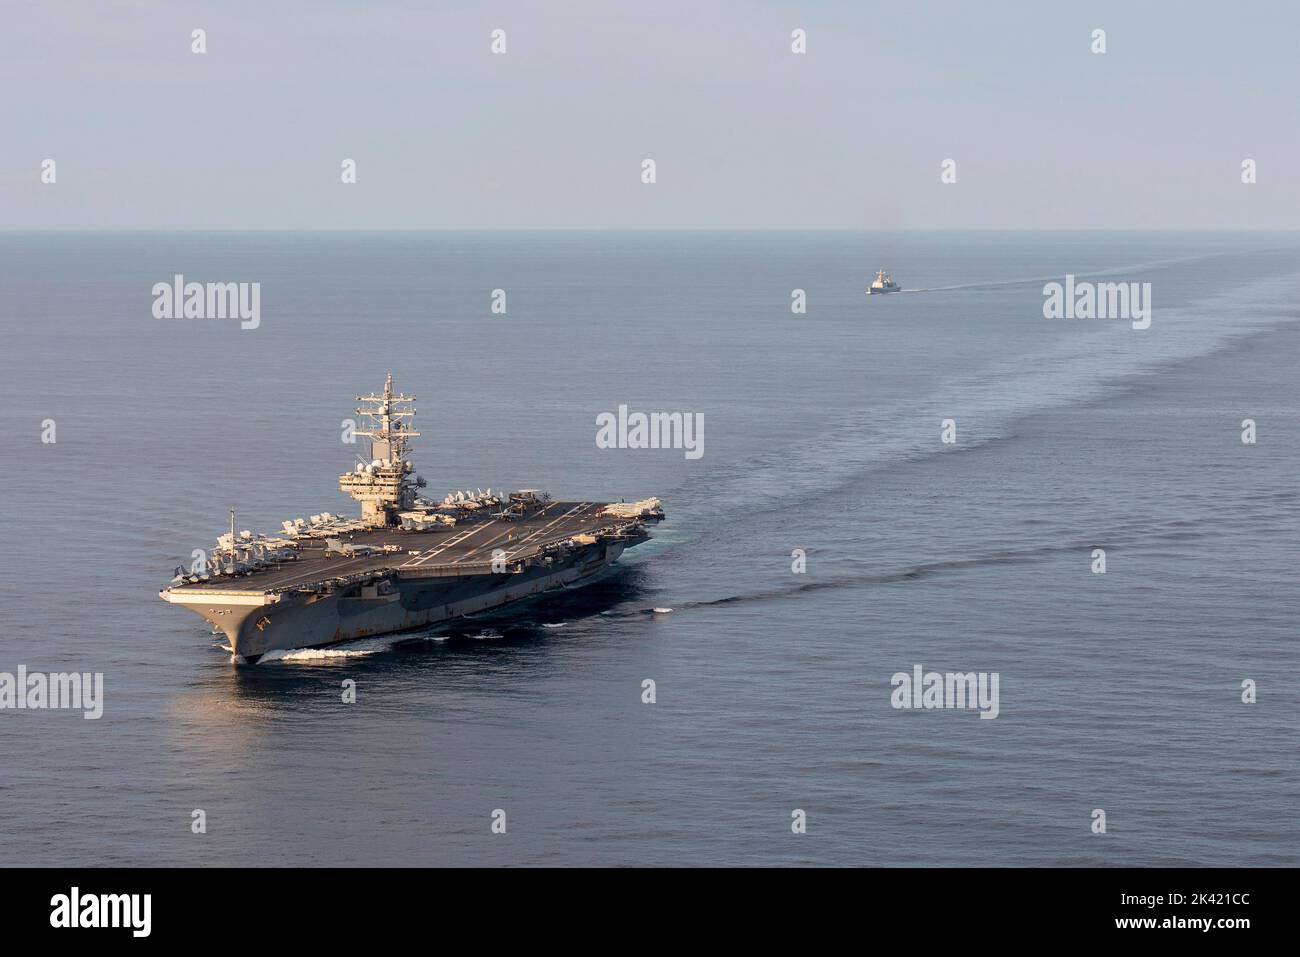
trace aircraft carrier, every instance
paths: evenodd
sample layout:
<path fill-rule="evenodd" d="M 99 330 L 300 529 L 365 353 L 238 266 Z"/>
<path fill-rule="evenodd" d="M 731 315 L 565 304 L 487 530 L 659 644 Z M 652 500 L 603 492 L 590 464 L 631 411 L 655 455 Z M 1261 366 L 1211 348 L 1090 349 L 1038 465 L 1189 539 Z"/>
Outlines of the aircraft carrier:
<path fill-rule="evenodd" d="M 649 539 L 648 528 L 665 518 L 658 498 L 628 503 L 557 501 L 535 488 L 496 494 L 491 489 L 454 492 L 435 503 L 419 494 L 424 485 L 408 456 L 415 397 L 394 393 L 391 373 L 382 393 L 356 397 L 369 426 L 354 433 L 369 438 L 371 457 L 340 477 L 340 490 L 361 503 L 361 517 L 347 520 L 328 512 L 282 522 L 282 532 L 271 536 L 236 531 L 235 514 L 211 554 L 197 553 L 191 568 L 178 567 L 172 583 L 158 593 L 161 599 L 194 611 L 226 635 L 237 661 L 254 665 L 270 651 L 323 647 L 360 638 L 432 625 L 581 583 L 611 565 L 625 550 Z"/>

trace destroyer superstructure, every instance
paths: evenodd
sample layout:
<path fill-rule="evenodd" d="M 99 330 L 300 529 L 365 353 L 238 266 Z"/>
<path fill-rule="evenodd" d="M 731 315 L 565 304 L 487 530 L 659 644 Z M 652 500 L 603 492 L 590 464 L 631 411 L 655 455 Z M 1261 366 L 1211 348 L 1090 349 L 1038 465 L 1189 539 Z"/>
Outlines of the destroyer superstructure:
<path fill-rule="evenodd" d="M 875 295 L 901 291 L 901 288 L 883 268 L 877 271 L 876 276 L 867 291 L 869 295 Z"/>
<path fill-rule="evenodd" d="M 504 494 L 480 489 L 452 492 L 436 503 L 419 495 L 425 486 L 408 456 L 415 397 L 394 393 L 390 374 L 383 393 L 357 397 L 368 426 L 355 432 L 370 439 L 370 457 L 340 477 L 340 489 L 360 503 L 361 515 L 353 520 L 325 512 L 282 522 L 282 532 L 270 537 L 236 530 L 235 513 L 212 553 L 188 569 L 178 567 L 173 582 L 159 593 L 164 600 L 190 608 L 226 635 L 237 658 L 253 664 L 269 651 L 321 647 L 353 639 L 436 624 L 581 582 L 614 563 L 624 550 L 648 539 L 648 528 L 665 517 L 657 498 L 630 503 L 556 501 L 540 490 L 526 489 Z"/>

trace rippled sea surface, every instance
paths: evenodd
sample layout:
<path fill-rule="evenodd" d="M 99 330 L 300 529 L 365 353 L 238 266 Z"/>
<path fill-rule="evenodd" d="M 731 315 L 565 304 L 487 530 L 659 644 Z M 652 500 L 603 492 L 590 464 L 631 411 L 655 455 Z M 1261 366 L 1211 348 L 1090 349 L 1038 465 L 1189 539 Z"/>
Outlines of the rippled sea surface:
<path fill-rule="evenodd" d="M 1299 865 L 1300 400 L 1300 238 L 1293 234 L 265 234 L 0 235 L 4 524 L 0 531 L 0 670 L 104 672 L 106 712 L 0 711 L 0 855 L 16 864 L 442 864 Z M 200 618 L 157 600 L 172 568 L 215 539 L 234 504 L 242 527 L 273 531 L 284 518 L 350 509 L 335 480 L 354 461 L 339 426 L 388 372 L 418 400 L 416 463 L 432 489 L 539 486 L 567 499 L 662 497 L 670 519 L 612 575 L 550 601 L 457 626 L 238 667 Z M 151 286 L 180 272 L 189 280 L 261 282 L 261 327 L 153 319 Z M 1045 320 L 1042 284 L 1066 276 L 1152 284 L 1153 322 Z M 1000 716 L 891 708 L 891 675 L 924 669 L 1000 674 Z M 703 413 L 705 454 L 595 448 L 595 415 L 618 408 Z M 864 286 L 883 264 L 909 292 L 867 299 Z M 791 834 L 791 810 L 806 810 L 808 833 Z M 507 291 L 506 315 L 490 312 L 492 289 Z M 791 313 L 791 290 L 806 290 L 808 313 Z M 507 811 L 507 834 L 490 833 L 493 810 Z M 42 420 L 57 422 L 57 443 L 40 442 Z M 1107 834 L 1091 833 L 1094 808 L 1106 810 Z M 207 834 L 191 833 L 193 809 L 206 811 Z M 957 443 L 940 442 L 942 420 L 955 420 Z M 1106 549 L 1106 574 L 1092 574 L 1093 549 Z M 1240 441 L 1245 418 L 1256 420 L 1257 443 Z M 341 701 L 343 680 L 357 681 L 356 704 Z M 656 681 L 656 703 L 642 704 L 643 680 Z"/>

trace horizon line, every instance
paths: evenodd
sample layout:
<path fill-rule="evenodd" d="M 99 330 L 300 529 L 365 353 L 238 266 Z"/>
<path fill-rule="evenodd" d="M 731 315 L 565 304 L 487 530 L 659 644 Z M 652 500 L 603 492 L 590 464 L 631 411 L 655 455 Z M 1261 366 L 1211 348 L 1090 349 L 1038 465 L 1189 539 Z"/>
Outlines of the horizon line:
<path fill-rule="evenodd" d="M 879 228 L 831 227 L 581 227 L 548 226 L 544 227 L 376 227 L 354 228 L 324 227 L 228 227 L 200 228 L 148 227 L 108 228 L 0 228 L 0 235 L 53 235 L 190 234 L 391 234 L 396 233 L 421 234 L 611 233 L 659 233 L 790 234 L 835 233 L 866 235 L 875 234 L 936 233 L 984 234 L 1031 233 L 1217 233 L 1300 233 L 1300 227 L 1109 227 L 1099 226 L 1053 227 L 915 227 L 889 229 Z"/>

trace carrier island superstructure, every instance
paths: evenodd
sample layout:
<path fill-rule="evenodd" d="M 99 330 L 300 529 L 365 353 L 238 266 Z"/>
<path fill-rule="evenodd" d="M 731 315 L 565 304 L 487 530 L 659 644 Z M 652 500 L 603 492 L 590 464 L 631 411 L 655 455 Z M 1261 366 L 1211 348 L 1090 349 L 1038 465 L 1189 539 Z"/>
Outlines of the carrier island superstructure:
<path fill-rule="evenodd" d="M 178 566 L 174 580 L 158 594 L 163 600 L 189 608 L 224 633 L 237 660 L 255 665 L 268 651 L 318 647 L 436 624 L 583 582 L 615 562 L 625 549 L 648 540 L 648 528 L 665 518 L 657 498 L 628 503 L 557 501 L 535 488 L 496 494 L 491 489 L 453 492 L 436 503 L 421 496 L 426 481 L 415 475 L 409 452 L 415 396 L 394 393 L 391 373 L 382 393 L 356 397 L 368 426 L 354 434 L 370 439 L 370 458 L 340 477 L 340 490 L 360 503 L 361 516 L 350 520 L 326 512 L 282 523 L 282 531 L 270 537 L 237 530 L 233 508 L 228 532 L 219 537 L 215 549 L 188 568 Z"/>

